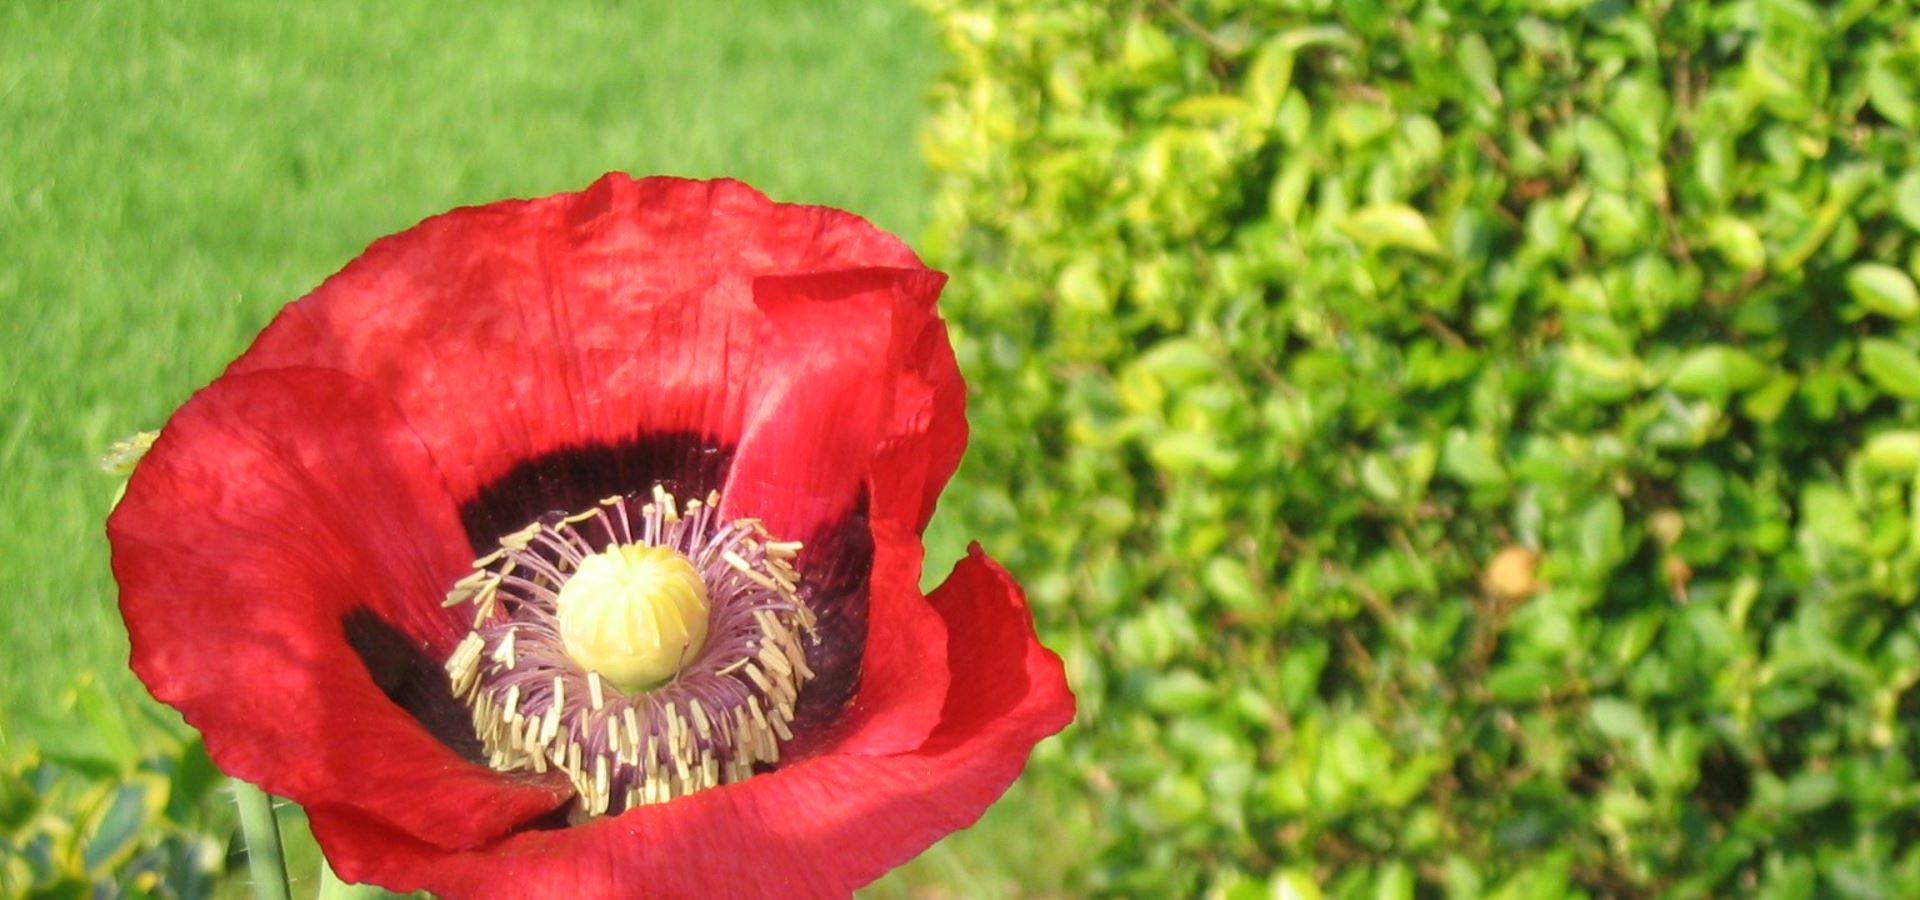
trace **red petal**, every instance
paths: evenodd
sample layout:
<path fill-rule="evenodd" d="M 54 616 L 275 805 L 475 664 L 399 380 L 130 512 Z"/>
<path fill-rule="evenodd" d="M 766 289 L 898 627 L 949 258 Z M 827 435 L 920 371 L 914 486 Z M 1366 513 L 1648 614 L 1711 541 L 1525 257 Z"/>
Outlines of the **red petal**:
<path fill-rule="evenodd" d="M 727 445 L 737 439 L 759 324 L 751 287 L 757 276 L 830 271 L 866 266 L 920 267 L 909 248 L 855 216 L 826 208 L 775 204 L 742 183 L 653 178 L 638 181 L 613 173 L 581 193 L 456 210 L 383 240 L 273 322 L 231 372 L 311 364 L 350 372 L 391 397 L 434 456 L 454 497 L 464 501 L 516 463 L 559 449 L 618 443 L 643 433 L 690 432 Z"/>
<path fill-rule="evenodd" d="M 223 770 L 303 803 L 351 802 L 403 831 L 446 846 L 472 846 L 556 805 L 563 797 L 551 787 L 511 782 L 485 768 L 465 762 L 383 694 L 343 632 L 343 618 L 361 608 L 391 625 L 426 658 L 444 659 L 459 630 L 436 600 L 466 567 L 464 537 L 445 489 L 416 436 L 375 391 L 339 373 L 306 368 L 223 377 L 177 411 L 136 473 L 107 525 L 135 669 L 157 698 L 174 706 L 203 733 L 210 753 Z"/>
<path fill-rule="evenodd" d="M 341 807 L 311 808 L 314 829 L 334 866 L 349 881 L 373 881 L 395 890 L 427 889 L 448 897 L 760 896 L 843 897 L 952 831 L 970 825 L 1018 776 L 1034 743 L 1065 726 L 1074 706 L 1058 658 L 1037 642 L 1024 600 L 1010 578 L 976 548 L 932 598 L 948 626 L 953 689 L 939 727 L 917 751 L 888 757 L 827 756 L 730 786 L 570 829 L 520 833 L 490 848 L 456 853 L 440 852 Z"/>
<path fill-rule="evenodd" d="M 799 734 L 787 750 L 790 759 L 825 753 L 883 755 L 919 747 L 940 721 L 949 686 L 946 625 L 918 588 L 924 554 L 919 538 L 893 519 L 873 522 L 874 558 L 868 591 L 868 635 L 863 654 L 855 660 L 860 680 L 855 696 L 833 724 L 816 734 Z"/>
<path fill-rule="evenodd" d="M 958 466 L 967 443 L 968 427 L 965 415 L 966 391 L 944 323 L 933 316 L 931 307 L 917 324 L 920 330 L 905 355 L 913 363 L 900 374 L 895 387 L 894 416 L 873 467 L 874 517 L 894 517 L 910 524 L 915 534 L 923 532 L 934 510 L 939 495 Z"/>
<path fill-rule="evenodd" d="M 870 269 L 758 280 L 754 297 L 767 318 L 761 342 L 763 362 L 751 384 L 746 426 L 723 497 L 730 513 L 760 517 L 774 534 L 806 540 L 800 566 L 816 583 L 849 552 L 843 528 L 872 526 L 877 553 L 865 596 L 818 596 L 812 601 L 821 617 L 821 662 L 849 677 L 819 680 L 802 711 L 826 708 L 836 715 L 858 673 L 852 716 L 823 731 L 804 727 L 793 752 L 803 755 L 843 740 L 856 752 L 883 753 L 918 745 L 931 728 L 946 690 L 944 660 L 924 657 L 924 648 L 944 646 L 944 632 L 917 589 L 921 555 L 917 538 L 928 502 L 923 485 L 943 464 L 950 473 L 952 460 L 937 459 L 924 435 L 933 427 L 935 388 L 926 374 L 951 361 L 951 352 L 932 306 L 945 277 L 929 270 Z M 964 440 L 964 422 L 941 433 L 955 440 L 953 459 Z M 864 496 L 868 515 L 851 515 Z M 877 468 L 885 451 L 889 467 Z"/>
<path fill-rule="evenodd" d="M 904 415 L 894 407 L 897 399 L 911 400 L 908 416 L 917 419 L 927 400 L 911 381 L 935 349 L 920 338 L 936 320 L 931 310 L 946 276 L 926 269 L 865 269 L 806 276 L 761 278 L 754 284 L 755 299 L 767 319 L 760 341 L 763 359 L 751 383 L 745 426 L 724 497 L 728 508 L 764 519 L 773 534 L 810 539 L 819 537 L 822 526 L 843 519 L 868 485 L 868 477 L 883 442 L 894 436 Z"/>

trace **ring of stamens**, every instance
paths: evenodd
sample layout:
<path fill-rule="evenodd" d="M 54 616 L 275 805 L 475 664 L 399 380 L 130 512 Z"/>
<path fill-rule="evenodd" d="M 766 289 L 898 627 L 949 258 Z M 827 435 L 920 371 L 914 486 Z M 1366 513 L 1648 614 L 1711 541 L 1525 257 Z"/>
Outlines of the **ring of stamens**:
<path fill-rule="evenodd" d="M 774 539 L 755 518 L 721 522 L 717 492 L 679 507 L 672 495 L 656 485 L 649 496 L 614 496 L 579 514 L 548 516 L 500 539 L 498 549 L 480 558 L 447 595 L 446 606 L 473 605 L 472 629 L 445 663 L 455 695 L 469 706 L 476 733 L 495 770 L 564 771 L 579 795 L 579 813 L 599 816 L 750 778 L 757 768 L 779 761 L 781 744 L 789 739 L 798 692 L 812 676 L 803 646 L 814 636 L 815 616 L 798 596 L 799 575 L 792 563 L 802 545 Z M 665 683 L 628 692 L 567 656 L 555 608 L 559 592 L 583 560 L 607 548 L 637 544 L 677 550 L 699 571 L 711 598 L 706 641 Z"/>

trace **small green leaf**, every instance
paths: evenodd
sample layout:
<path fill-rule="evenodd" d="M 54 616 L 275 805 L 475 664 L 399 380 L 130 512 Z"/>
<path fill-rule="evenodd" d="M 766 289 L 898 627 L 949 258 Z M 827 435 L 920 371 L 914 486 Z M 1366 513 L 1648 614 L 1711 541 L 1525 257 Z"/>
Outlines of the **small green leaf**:
<path fill-rule="evenodd" d="M 1091 315 L 1105 315 L 1112 310 L 1111 293 L 1103 282 L 1096 262 L 1091 259 L 1083 259 L 1064 268 L 1055 282 L 1056 294 L 1062 307 Z"/>
<path fill-rule="evenodd" d="M 1884 338 L 1865 338 L 1860 343 L 1860 358 L 1862 369 L 1871 380 L 1890 393 L 1906 399 L 1920 399 L 1920 359 L 1910 347 Z"/>
<path fill-rule="evenodd" d="M 1751 420 L 1767 425 L 1777 420 L 1797 393 L 1800 381 L 1796 375 L 1785 371 L 1775 371 L 1764 383 L 1746 393 L 1742 402 L 1742 409 Z"/>
<path fill-rule="evenodd" d="M 1715 202 L 1725 202 L 1729 190 L 1729 170 L 1733 165 L 1733 151 L 1731 137 L 1715 134 L 1704 134 L 1700 137 L 1695 156 L 1695 172 L 1698 184 Z"/>
<path fill-rule="evenodd" d="M 89 829 L 82 863 L 89 875 L 96 878 L 105 877 L 112 867 L 132 853 L 136 842 L 147 829 L 160 802 L 152 780 L 133 779 L 122 783 L 116 787 Z"/>
<path fill-rule="evenodd" d="M 1583 117 L 1575 124 L 1575 140 L 1580 149 L 1583 170 L 1596 186 L 1621 192 L 1628 187 L 1631 175 L 1631 168 L 1623 143 L 1611 126 L 1597 118 Z"/>
<path fill-rule="evenodd" d="M 1440 465 L 1446 473 L 1470 485 L 1478 487 L 1497 486 L 1507 483 L 1508 476 L 1498 457 L 1495 442 L 1489 438 L 1477 438 L 1460 428 L 1449 432 L 1443 448 Z"/>
<path fill-rule="evenodd" d="M 1238 461 L 1238 456 L 1226 448 L 1214 436 L 1188 431 L 1170 431 L 1153 440 L 1148 449 L 1148 455 L 1155 465 L 1168 472 L 1183 473 L 1202 471 L 1215 475 L 1230 473 Z"/>
<path fill-rule="evenodd" d="M 1385 503 L 1398 503 L 1402 497 L 1402 481 L 1391 462 L 1380 453 L 1369 453 L 1362 460 L 1360 472 L 1361 483 L 1372 496 Z"/>
<path fill-rule="evenodd" d="M 1254 611 L 1265 605 L 1245 562 L 1224 556 L 1217 556 L 1210 560 L 1202 571 L 1202 578 L 1209 591 L 1225 606 L 1236 611 L 1247 612 Z"/>
<path fill-rule="evenodd" d="M 1136 363 L 1141 370 L 1153 375 L 1170 388 L 1187 388 L 1215 381 L 1220 377 L 1222 368 L 1220 356 L 1195 339 L 1173 338 L 1161 342 L 1140 355 Z"/>
<path fill-rule="evenodd" d="M 1714 249 L 1730 264 L 1743 271 L 1750 271 L 1764 268 L 1766 264 L 1766 249 L 1758 230 L 1748 222 L 1732 216 L 1719 216 L 1710 221 L 1707 227 L 1707 243 Z"/>
<path fill-rule="evenodd" d="M 1787 783 L 1783 797 L 1785 808 L 1792 813 L 1807 813 L 1829 805 L 1838 797 L 1840 785 L 1837 777 L 1830 771 L 1809 770 L 1802 770 Z"/>
<path fill-rule="evenodd" d="M 1845 493 L 1828 483 L 1816 483 L 1806 487 L 1801 498 L 1800 515 L 1803 533 L 1822 543 L 1838 547 L 1855 547 L 1865 541 L 1866 532 L 1857 509 Z"/>
<path fill-rule="evenodd" d="M 1251 109 L 1247 101 L 1237 96 L 1222 94 L 1203 94 L 1182 99 L 1168 110 L 1168 115 L 1172 118 L 1204 125 L 1211 125 L 1246 119 Z"/>
<path fill-rule="evenodd" d="M 1295 50 L 1292 42 L 1282 36 L 1267 41 L 1256 53 L 1249 69 L 1246 85 L 1247 94 L 1257 112 L 1269 121 L 1275 117 L 1290 86 L 1295 63 Z"/>
<path fill-rule="evenodd" d="M 1868 465 L 1890 472 L 1908 474 L 1920 469 L 1920 431 L 1901 430 L 1881 433 L 1868 440 L 1862 451 L 1862 457 Z"/>
<path fill-rule="evenodd" d="M 1898 268 L 1880 263 L 1861 263 L 1850 268 L 1843 279 L 1851 295 L 1871 312 L 1899 320 L 1909 319 L 1920 313 L 1920 293 L 1909 276 Z"/>
<path fill-rule="evenodd" d="M 1911 128 L 1915 125 L 1916 105 L 1910 86 L 1902 74 L 1889 65 L 1884 58 L 1869 69 L 1866 79 L 1869 99 L 1875 110 L 1888 120 L 1904 128 Z"/>
<path fill-rule="evenodd" d="M 1275 874 L 1270 883 L 1270 895 L 1273 900 L 1320 900 L 1324 896 L 1310 872 L 1297 869 L 1289 869 Z"/>
<path fill-rule="evenodd" d="M 109 473 L 124 476 L 130 475 L 136 465 L 151 448 L 158 436 L 158 431 L 142 431 L 114 442 L 101 459 L 101 467 Z"/>
<path fill-rule="evenodd" d="M 1920 168 L 1908 172 L 1899 179 L 1894 186 L 1891 193 L 1893 211 L 1911 230 L 1920 231 Z"/>
<path fill-rule="evenodd" d="M 1185 669 L 1176 669 L 1154 678 L 1145 689 L 1143 700 L 1148 708 L 1159 712 L 1174 713 L 1194 711 L 1216 702 L 1214 685 L 1191 670 Z"/>
<path fill-rule="evenodd" d="M 1424 216 L 1416 210 L 1403 204 L 1386 203 L 1367 206 L 1356 211 L 1346 220 L 1343 230 L 1355 240 L 1367 246 L 1399 248 L 1427 254 L 1439 255 L 1443 250 Z"/>
<path fill-rule="evenodd" d="M 1416 894 L 1414 877 L 1411 870 L 1405 863 L 1394 861 L 1384 866 L 1375 885 L 1374 900 L 1411 900 Z"/>
<path fill-rule="evenodd" d="M 1589 705 L 1589 718 L 1596 729 L 1609 738 L 1624 743 L 1639 739 L 1646 733 L 1647 727 L 1643 714 L 1637 706 L 1623 700 L 1602 697 L 1594 699 Z"/>
<path fill-rule="evenodd" d="M 1396 123 L 1395 117 L 1385 108 L 1374 103 L 1357 101 L 1340 105 L 1333 110 L 1329 123 L 1333 135 L 1349 149 L 1358 149 L 1392 132 Z"/>
<path fill-rule="evenodd" d="M 1601 495 L 1590 504 L 1581 517 L 1579 535 L 1582 560 L 1598 569 L 1597 574 L 1611 570 L 1625 555 L 1627 549 L 1624 533 L 1624 514 L 1620 502 L 1611 495 Z"/>
<path fill-rule="evenodd" d="M 1745 350 L 1723 344 L 1711 344 L 1693 350 L 1681 359 L 1668 379 L 1667 386 L 1678 393 L 1693 396 L 1722 397 L 1754 387 L 1766 379 L 1769 371 L 1767 366 Z"/>
<path fill-rule="evenodd" d="M 1561 673 L 1541 663 L 1528 660 L 1518 660 L 1494 668 L 1489 674 L 1485 682 L 1485 688 L 1493 699 L 1504 702 L 1522 702 L 1538 700 L 1542 694 L 1550 691 L 1564 679 Z"/>
<path fill-rule="evenodd" d="M 1473 86 L 1476 100 L 1498 101 L 1500 92 L 1497 74 L 1499 65 L 1484 37 L 1476 32 L 1469 31 L 1458 39 L 1455 48 L 1455 57 L 1462 71 Z"/>

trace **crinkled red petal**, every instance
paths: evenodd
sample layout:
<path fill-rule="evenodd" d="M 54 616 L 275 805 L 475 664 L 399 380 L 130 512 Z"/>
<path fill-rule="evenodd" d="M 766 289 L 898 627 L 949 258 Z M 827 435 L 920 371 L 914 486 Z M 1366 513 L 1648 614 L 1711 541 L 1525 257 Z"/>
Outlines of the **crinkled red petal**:
<path fill-rule="evenodd" d="M 761 278 L 754 284 L 754 299 L 766 318 L 759 344 L 764 356 L 751 381 L 744 428 L 724 495 L 727 506 L 763 519 L 774 534 L 814 538 L 828 524 L 842 521 L 866 489 L 878 450 L 889 441 L 905 441 L 908 426 L 918 425 L 931 391 L 918 382 L 921 373 L 935 366 L 936 349 L 921 337 L 938 324 L 933 305 L 946 279 L 940 272 L 917 269 L 859 269 L 813 275 Z M 906 520 L 919 526 L 921 491 L 914 484 Z M 901 507 L 891 496 L 873 498 L 873 512 Z"/>
<path fill-rule="evenodd" d="M 895 387 L 894 420 L 876 455 L 872 470 L 873 514 L 878 518 L 893 517 L 909 524 L 915 534 L 923 532 L 934 511 L 939 495 L 962 459 L 968 435 L 965 388 L 944 323 L 929 316 L 913 339 L 906 354 L 911 366 L 899 374 Z"/>
<path fill-rule="evenodd" d="M 121 608 L 131 637 L 132 667 L 157 698 L 176 707 L 203 734 L 210 754 L 224 771 L 307 804 L 349 803 L 395 830 L 451 848 L 478 845 L 555 806 L 564 798 L 557 785 L 512 780 L 465 761 L 387 697 L 350 644 L 342 622 L 353 615 L 372 615 L 424 658 L 444 659 L 459 627 L 436 601 L 467 565 L 455 509 L 420 441 L 378 391 L 339 373 L 309 368 L 227 376 L 195 396 L 177 412 L 133 476 L 108 525 Z M 410 673 L 425 685 L 445 685 L 443 672 Z"/>
<path fill-rule="evenodd" d="M 972 824 L 1022 771 L 1032 745 L 1070 722 L 1074 705 L 1058 658 L 1038 643 L 1024 598 L 1009 576 L 975 547 L 931 598 L 946 625 L 953 682 L 939 725 L 920 748 L 885 757 L 826 755 L 748 781 L 564 830 L 525 832 L 472 851 L 443 852 L 370 819 L 348 806 L 310 808 L 314 829 L 337 872 L 350 881 L 370 881 L 397 890 L 427 889 L 446 897 L 842 897 L 919 852 L 946 834 Z"/>
<path fill-rule="evenodd" d="M 961 410 L 940 407 L 963 394 L 934 304 L 946 277 L 924 269 L 867 269 L 816 275 L 762 278 L 755 283 L 755 301 L 767 317 L 760 344 L 765 358 L 751 383 L 746 423 L 724 495 L 729 511 L 763 519 L 772 533 L 804 538 L 803 573 L 811 560 L 834 559 L 854 508 L 864 501 L 876 552 L 866 598 L 843 598 L 867 609 L 844 611 L 832 597 L 821 608 L 822 661 L 858 669 L 859 682 L 846 713 L 825 730 L 803 729 L 791 752 L 804 756 L 830 746 L 845 752 L 888 753 L 918 745 L 935 725 L 947 687 L 944 629 L 918 589 L 921 555 L 918 536 L 935 494 L 956 462 L 965 437 Z M 848 626 L 843 616 L 866 622 L 864 630 Z M 959 419 L 957 428 L 935 416 Z"/>
<path fill-rule="evenodd" d="M 353 263 L 277 317 L 230 372 L 310 365 L 343 370 L 372 384 L 393 401 L 430 449 L 455 499 L 464 501 L 519 462 L 573 447 L 616 444 L 642 434 L 691 433 L 731 446 L 739 436 L 761 330 L 752 288 L 755 277 L 873 267 L 922 268 L 908 247 L 857 217 L 822 207 L 775 204 L 745 184 L 608 175 L 581 193 L 455 210 L 375 243 Z"/>
<path fill-rule="evenodd" d="M 868 592 L 868 631 L 862 654 L 855 660 L 861 679 L 854 697 L 833 723 L 815 733 L 799 733 L 785 752 L 792 758 L 803 758 L 824 753 L 882 755 L 918 748 L 940 722 L 950 683 L 946 623 L 919 589 L 924 551 L 918 538 L 897 521 L 885 519 L 873 522 L 874 556 Z"/>

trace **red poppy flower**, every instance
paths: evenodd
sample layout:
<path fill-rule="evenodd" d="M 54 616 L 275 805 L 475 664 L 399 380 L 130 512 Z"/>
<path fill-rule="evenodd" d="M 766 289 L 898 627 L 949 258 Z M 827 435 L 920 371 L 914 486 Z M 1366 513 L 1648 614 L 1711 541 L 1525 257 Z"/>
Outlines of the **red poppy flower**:
<path fill-rule="evenodd" d="M 847 893 L 976 818 L 1018 775 L 1033 744 L 1066 724 L 1074 708 L 1057 658 L 1038 643 L 1019 587 L 975 546 L 931 595 L 920 593 L 921 533 L 965 443 L 963 386 L 934 300 L 944 281 L 894 238 L 836 209 L 775 204 L 741 183 L 606 177 L 582 193 L 457 210 L 380 241 L 310 295 L 286 308 L 225 374 L 178 410 L 134 475 L 108 526 L 136 674 L 198 729 L 223 770 L 304 804 L 330 862 L 344 879 L 455 896 L 830 895 Z"/>

